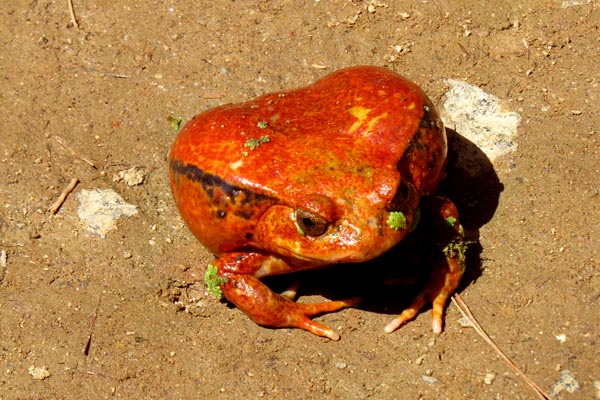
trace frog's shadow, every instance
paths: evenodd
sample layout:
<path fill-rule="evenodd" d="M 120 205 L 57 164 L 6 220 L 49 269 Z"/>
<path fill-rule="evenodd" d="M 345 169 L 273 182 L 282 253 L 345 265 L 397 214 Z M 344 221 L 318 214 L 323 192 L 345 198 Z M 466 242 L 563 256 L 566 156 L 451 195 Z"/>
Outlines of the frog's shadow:
<path fill-rule="evenodd" d="M 415 297 L 428 277 L 431 267 L 430 246 L 422 246 L 421 240 L 415 234 L 414 239 L 409 236 L 398 245 L 380 257 L 364 263 L 336 265 L 325 269 L 269 278 L 267 283 L 275 290 L 279 290 L 290 284 L 291 279 L 300 279 L 302 283 L 299 295 L 321 295 L 332 300 L 360 296 L 363 300 L 357 308 L 385 314 L 399 314 Z M 453 130 L 447 129 L 449 145 L 445 179 L 440 183 L 437 194 L 448 197 L 456 204 L 469 246 L 466 256 L 467 267 L 459 288 L 459 292 L 477 279 L 481 274 L 481 254 L 482 248 L 479 242 L 479 229 L 491 219 L 495 212 L 503 186 L 498 177 L 490 160 L 476 145 Z"/>

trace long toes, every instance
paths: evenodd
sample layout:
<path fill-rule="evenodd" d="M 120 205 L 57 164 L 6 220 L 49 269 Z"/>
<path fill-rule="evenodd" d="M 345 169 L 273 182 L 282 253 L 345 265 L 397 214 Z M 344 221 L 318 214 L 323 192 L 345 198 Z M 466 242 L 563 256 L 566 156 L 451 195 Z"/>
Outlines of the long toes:
<path fill-rule="evenodd" d="M 322 303 L 310 304 L 292 303 L 295 305 L 290 308 L 286 326 L 300 328 L 308 331 L 318 336 L 325 337 L 336 341 L 340 339 L 340 335 L 332 329 L 326 326 L 312 320 L 309 318 L 317 315 L 336 311 L 345 308 L 357 305 L 361 300 L 358 296 L 350 299 Z"/>
<path fill-rule="evenodd" d="M 297 327 L 308 331 L 318 336 L 326 337 L 332 340 L 337 341 L 340 339 L 340 335 L 332 329 L 328 327 L 311 320 L 307 318 L 305 318 L 298 322 Z"/>
<path fill-rule="evenodd" d="M 391 333 L 409 321 L 414 319 L 421 308 L 425 305 L 426 301 L 426 297 L 423 293 L 417 297 L 410 306 L 405 309 L 401 314 L 387 324 L 383 330 L 387 333 Z"/>
<path fill-rule="evenodd" d="M 416 298 L 410 306 L 404 310 L 401 314 L 386 325 L 384 329 L 386 333 L 391 333 L 409 321 L 415 318 L 421 308 L 423 308 L 428 301 L 429 296 L 424 292 Z M 444 292 L 436 296 L 432 303 L 432 329 L 434 333 L 439 334 L 443 331 L 443 319 L 448 297 Z"/>
<path fill-rule="evenodd" d="M 341 309 L 355 306 L 361 302 L 361 298 L 357 297 L 352 298 L 343 300 L 312 304 L 304 304 L 296 303 L 301 309 L 303 314 L 308 317 L 310 317 L 321 314 L 337 311 Z"/>
<path fill-rule="evenodd" d="M 416 308 L 410 307 L 405 309 L 402 313 L 387 324 L 383 330 L 387 333 L 391 333 L 409 321 L 415 318 L 420 308 L 420 307 Z"/>

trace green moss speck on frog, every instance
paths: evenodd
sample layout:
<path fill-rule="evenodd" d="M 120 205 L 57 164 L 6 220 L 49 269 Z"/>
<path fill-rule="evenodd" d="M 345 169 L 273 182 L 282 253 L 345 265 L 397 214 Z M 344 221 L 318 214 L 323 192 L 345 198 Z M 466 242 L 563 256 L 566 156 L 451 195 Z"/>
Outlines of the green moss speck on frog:
<path fill-rule="evenodd" d="M 444 247 L 443 251 L 446 257 L 451 258 L 457 258 L 463 265 L 466 258 L 466 253 L 468 249 L 469 241 L 465 241 L 462 237 L 458 236 Z"/>
<path fill-rule="evenodd" d="M 450 216 L 450 217 L 445 218 L 446 223 L 451 227 L 453 227 L 457 220 L 455 217 Z"/>
<path fill-rule="evenodd" d="M 206 269 L 205 276 L 204 276 L 208 291 L 214 296 L 218 299 L 221 299 L 223 295 L 221 290 L 220 285 L 226 283 L 229 279 L 218 276 L 218 272 L 217 268 L 213 265 L 209 264 Z"/>
<path fill-rule="evenodd" d="M 389 227 L 396 230 L 405 229 L 406 229 L 406 218 L 404 214 L 402 212 L 398 211 L 392 211 L 391 213 L 390 211 L 388 218 L 386 222 Z"/>
<path fill-rule="evenodd" d="M 451 216 L 444 219 L 447 225 L 451 228 L 454 228 L 454 226 L 457 221 L 458 220 L 454 217 Z M 462 225 L 460 223 L 458 229 L 460 235 L 464 235 L 464 230 Z"/>
<path fill-rule="evenodd" d="M 270 139 L 268 135 L 266 135 L 259 138 L 255 138 L 249 139 L 244 143 L 244 146 L 250 148 L 251 151 L 255 150 L 258 147 L 262 144 L 271 142 L 270 141 Z"/>
<path fill-rule="evenodd" d="M 261 129 L 263 129 L 267 128 L 268 124 L 268 122 L 266 121 L 260 121 L 257 123 L 257 127 Z"/>

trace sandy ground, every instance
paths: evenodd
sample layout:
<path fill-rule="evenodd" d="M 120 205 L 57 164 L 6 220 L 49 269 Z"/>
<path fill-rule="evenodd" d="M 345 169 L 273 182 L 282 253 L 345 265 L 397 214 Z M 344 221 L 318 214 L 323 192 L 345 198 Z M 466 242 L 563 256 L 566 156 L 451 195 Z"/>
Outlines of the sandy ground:
<path fill-rule="evenodd" d="M 362 64 L 382 65 L 413 79 L 440 105 L 449 78 L 467 81 L 505 100 L 508 108 L 521 114 L 516 151 L 493 161 L 491 192 L 476 185 L 464 185 L 456 199 L 475 238 L 461 295 L 485 329 L 510 358 L 547 392 L 561 399 L 600 399 L 599 344 L 600 250 L 600 106 L 600 9 L 596 1 L 355 1 L 104 1 L 74 0 L 79 29 L 71 23 L 66 1 L 5 1 L 0 7 L 0 252 L 0 331 L 0 399 L 138 398 L 151 399 L 234 398 L 419 399 L 531 399 L 536 395 L 471 328 L 460 325 L 458 308 L 449 306 L 444 334 L 433 335 L 427 311 L 392 335 L 382 331 L 397 306 L 360 307 L 320 317 L 320 321 L 340 329 L 342 340 L 336 343 L 298 330 L 259 328 L 242 313 L 207 296 L 201 281 L 205 265 L 212 259 L 187 230 L 173 204 L 168 186 L 166 156 L 177 132 L 171 128 L 170 117 L 191 118 L 196 113 L 219 104 L 242 101 L 267 92 L 301 86 L 341 67 Z M 77 213 L 77 192 L 94 189 L 113 189 L 140 211 L 102 239 L 87 232 Z M 135 165 L 147 172 L 144 183 L 134 187 L 113 179 L 114 175 Z M 46 211 L 73 177 L 81 181 L 55 216 Z M 328 274 L 325 281 L 334 286 L 343 269 Z M 92 337 L 87 355 L 83 351 L 92 325 Z M 320 299 L 317 292 L 301 300 Z"/>

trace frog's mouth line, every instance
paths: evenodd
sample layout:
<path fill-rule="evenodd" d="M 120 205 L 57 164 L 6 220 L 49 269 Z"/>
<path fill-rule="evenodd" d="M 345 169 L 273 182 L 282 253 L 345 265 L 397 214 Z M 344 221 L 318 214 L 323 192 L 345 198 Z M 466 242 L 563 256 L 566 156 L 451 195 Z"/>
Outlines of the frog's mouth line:
<path fill-rule="evenodd" d="M 366 224 L 362 227 L 357 226 L 344 219 L 338 219 L 324 234 L 317 237 L 309 237 L 296 232 L 297 236 L 293 239 L 286 235 L 279 236 L 272 234 L 277 229 L 273 225 L 269 225 L 273 230 L 266 236 L 262 238 L 261 243 L 257 245 L 273 254 L 286 258 L 289 262 L 295 265 L 308 265 L 312 267 L 316 266 L 346 263 L 357 263 L 367 261 L 377 257 L 395 245 L 398 241 L 398 237 L 389 238 L 373 233 L 379 228 Z M 290 225 L 296 225 L 289 220 Z"/>

